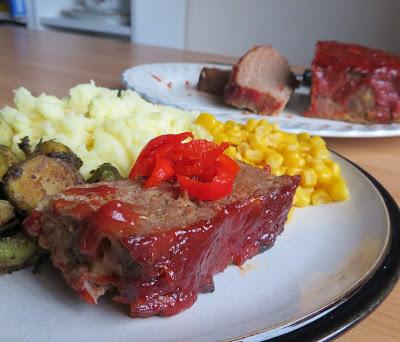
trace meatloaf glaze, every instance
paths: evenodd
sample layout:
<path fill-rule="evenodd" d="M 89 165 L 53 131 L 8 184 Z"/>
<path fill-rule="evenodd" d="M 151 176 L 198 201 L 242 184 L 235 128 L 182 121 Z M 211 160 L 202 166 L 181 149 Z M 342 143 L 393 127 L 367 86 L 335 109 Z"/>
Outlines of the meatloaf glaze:
<path fill-rule="evenodd" d="M 282 232 L 299 180 L 298 176 L 288 176 L 274 177 L 263 170 L 242 164 L 231 194 L 222 200 L 204 202 L 191 200 L 181 193 L 175 182 L 164 182 L 161 188 L 143 189 L 141 181 L 120 181 L 109 183 L 88 184 L 72 188 L 46 199 L 24 223 L 28 233 L 38 237 L 39 245 L 50 251 L 53 264 L 61 270 L 67 282 L 86 302 L 93 303 L 110 288 L 116 292 L 115 301 L 130 305 L 132 317 L 146 317 L 154 315 L 174 315 L 194 304 L 199 292 L 214 291 L 213 275 L 224 270 L 231 263 L 241 265 L 247 259 L 272 246 L 277 236 Z M 114 205 L 110 216 L 104 216 L 104 212 L 110 205 Z M 121 213 L 116 208 L 125 209 Z"/>
<path fill-rule="evenodd" d="M 316 46 L 316 50 L 311 69 L 312 73 L 311 104 L 306 116 L 315 117 L 359 123 L 386 123 L 400 122 L 400 57 L 381 51 L 364 47 L 359 45 L 342 43 L 331 41 L 319 41 Z"/>

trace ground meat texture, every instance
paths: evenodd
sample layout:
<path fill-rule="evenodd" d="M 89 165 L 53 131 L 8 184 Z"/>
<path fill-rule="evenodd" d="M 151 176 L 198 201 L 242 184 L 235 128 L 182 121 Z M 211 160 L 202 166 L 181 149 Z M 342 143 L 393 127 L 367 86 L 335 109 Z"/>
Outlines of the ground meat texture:
<path fill-rule="evenodd" d="M 319 41 L 316 46 L 316 50 L 312 66 L 312 77 L 311 100 L 310 108 L 306 116 L 359 123 L 384 124 L 400 122 L 400 57 L 388 53 L 354 44 L 348 44 L 331 41 Z"/>
<path fill-rule="evenodd" d="M 260 169 L 242 164 L 230 196 L 220 200 L 206 202 L 191 200 L 181 192 L 175 182 L 165 182 L 161 188 L 143 189 L 141 181 L 120 181 L 109 183 L 88 184 L 68 189 L 43 201 L 38 208 L 25 222 L 26 229 L 33 235 L 38 236 L 40 246 L 50 251 L 53 264 L 61 270 L 68 284 L 90 303 L 95 303 L 97 298 L 112 288 L 117 292 L 116 301 L 130 305 L 132 317 L 146 317 L 154 315 L 172 316 L 193 305 L 199 292 L 213 291 L 213 275 L 224 270 L 231 263 L 240 265 L 247 259 L 272 246 L 277 236 L 282 232 L 299 180 L 298 176 L 287 176 L 275 177 Z M 133 225 L 127 234 L 122 229 L 116 233 L 109 233 L 108 221 L 102 220 L 101 232 L 92 230 L 94 221 L 101 211 L 116 199 L 132 209 Z M 87 253 L 87 246 L 82 241 L 95 244 L 94 253 Z"/>
<path fill-rule="evenodd" d="M 244 55 L 233 68 L 229 81 L 224 92 L 224 101 L 228 104 L 241 109 L 246 109 L 259 114 L 270 115 L 275 115 L 281 112 L 286 105 L 297 83 L 294 75 L 291 71 L 287 59 L 278 52 L 269 46 L 256 46 Z"/>

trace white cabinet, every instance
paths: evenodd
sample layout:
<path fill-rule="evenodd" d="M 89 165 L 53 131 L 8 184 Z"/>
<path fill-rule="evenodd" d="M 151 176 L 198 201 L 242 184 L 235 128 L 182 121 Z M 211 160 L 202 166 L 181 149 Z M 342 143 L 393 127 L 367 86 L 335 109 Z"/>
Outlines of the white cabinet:
<path fill-rule="evenodd" d="M 118 36 L 123 36 L 129 39 L 132 35 L 132 25 L 130 24 L 131 12 L 131 8 L 126 16 L 116 14 L 112 15 L 91 12 L 86 10 L 82 6 L 82 1 L 74 0 L 26 0 L 27 4 L 27 18 L 28 28 L 35 30 L 44 30 L 59 29 L 75 31 L 83 31 L 102 34 L 106 34 Z M 126 0 L 130 9 L 133 0 Z"/>
<path fill-rule="evenodd" d="M 127 17 L 119 15 L 114 16 L 97 14 L 82 10 L 82 0 L 27 0 L 27 27 L 34 30 L 46 30 L 57 29 L 81 32 L 89 32 L 97 34 L 104 34 L 126 38 L 137 43 L 183 49 L 185 45 L 186 23 L 186 0 L 121 0 L 126 2 L 125 7 L 128 8 Z"/>

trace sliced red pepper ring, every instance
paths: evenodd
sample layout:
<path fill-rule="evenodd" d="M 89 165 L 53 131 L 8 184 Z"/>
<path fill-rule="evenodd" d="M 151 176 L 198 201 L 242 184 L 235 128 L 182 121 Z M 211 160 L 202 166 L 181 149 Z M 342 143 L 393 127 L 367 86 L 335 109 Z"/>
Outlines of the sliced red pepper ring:
<path fill-rule="evenodd" d="M 162 155 L 162 148 L 169 150 L 172 150 L 172 148 L 183 141 L 188 138 L 193 138 L 193 134 L 190 132 L 186 132 L 178 134 L 169 134 L 160 136 L 153 139 L 145 146 L 139 155 L 129 175 L 130 180 L 136 178 L 134 177 L 149 176 L 153 169 L 156 162 L 155 158 L 156 154 Z"/>
<path fill-rule="evenodd" d="M 169 160 L 168 159 L 157 156 L 156 158 L 156 162 L 153 170 L 149 178 L 145 181 L 144 186 L 146 188 L 159 186 L 162 181 L 166 181 L 174 177 L 175 175 L 175 171 L 173 165 L 173 163 Z"/>
<path fill-rule="evenodd" d="M 178 174 L 177 177 L 178 182 L 181 188 L 187 191 L 190 197 L 193 197 L 199 200 L 209 201 L 213 200 L 217 200 L 223 198 L 227 196 L 232 192 L 235 176 L 229 173 L 224 173 L 224 172 L 216 175 L 211 182 L 203 182 L 184 176 Z"/>
<path fill-rule="evenodd" d="M 175 163 L 175 169 L 177 173 L 189 176 L 197 175 L 197 174 L 211 166 L 229 145 L 228 143 L 221 143 L 220 145 L 210 142 L 206 140 L 194 140 L 185 144 L 181 144 L 178 149 L 178 153 L 180 153 L 183 158 Z"/>
<path fill-rule="evenodd" d="M 129 176 L 131 179 L 143 176 L 148 177 L 144 184 L 144 187 L 154 187 L 159 186 L 161 182 L 169 180 L 176 176 L 179 184 L 181 188 L 187 190 L 190 196 L 202 200 L 214 200 L 222 198 L 230 194 L 232 190 L 235 177 L 239 170 L 239 165 L 229 157 L 223 154 L 224 150 L 229 147 L 229 143 L 216 144 L 206 140 L 200 139 L 182 143 L 186 139 L 194 136 L 189 132 L 176 135 L 168 135 L 159 137 L 149 142 L 139 156 Z"/>
<path fill-rule="evenodd" d="M 222 167 L 225 171 L 231 173 L 235 176 L 237 176 L 236 175 L 240 169 L 239 165 L 232 159 L 228 156 L 224 154 L 221 154 L 218 158 L 216 163 L 218 167 Z"/>

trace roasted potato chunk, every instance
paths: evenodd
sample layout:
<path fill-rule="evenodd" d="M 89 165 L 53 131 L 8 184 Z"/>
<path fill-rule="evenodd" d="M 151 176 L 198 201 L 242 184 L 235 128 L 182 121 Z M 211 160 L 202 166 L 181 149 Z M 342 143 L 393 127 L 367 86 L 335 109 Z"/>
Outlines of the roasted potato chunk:
<path fill-rule="evenodd" d="M 109 163 L 105 163 L 101 165 L 97 168 L 98 169 L 90 171 L 91 177 L 88 179 L 88 183 L 93 183 L 105 181 L 110 182 L 119 180 L 123 179 L 119 172 L 117 168 Z"/>
<path fill-rule="evenodd" d="M 17 234 L 13 236 L 2 238 L 0 240 L 0 273 L 12 272 L 35 263 L 38 259 L 38 248 L 37 244 L 32 241 L 23 232 Z"/>
<path fill-rule="evenodd" d="M 15 205 L 15 207 L 21 211 L 28 213 L 32 212 L 43 198 L 47 195 L 51 195 L 60 192 L 70 186 L 84 183 L 84 179 L 80 174 L 77 169 L 70 164 L 44 155 L 38 155 L 10 168 L 4 177 L 3 180 L 5 194 L 9 201 Z"/>
<path fill-rule="evenodd" d="M 46 155 L 50 157 L 58 159 L 69 163 L 78 169 L 83 165 L 82 161 L 70 148 L 63 144 L 53 140 L 45 141 L 44 142 L 40 141 L 36 146 L 32 154 L 33 156 L 40 155 Z"/>
<path fill-rule="evenodd" d="M 3 226 L 10 221 L 15 218 L 15 214 L 13 206 L 7 201 L 5 200 L 0 200 L 0 231 L 2 226 Z"/>

